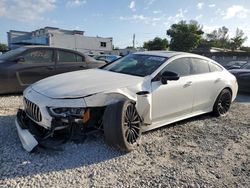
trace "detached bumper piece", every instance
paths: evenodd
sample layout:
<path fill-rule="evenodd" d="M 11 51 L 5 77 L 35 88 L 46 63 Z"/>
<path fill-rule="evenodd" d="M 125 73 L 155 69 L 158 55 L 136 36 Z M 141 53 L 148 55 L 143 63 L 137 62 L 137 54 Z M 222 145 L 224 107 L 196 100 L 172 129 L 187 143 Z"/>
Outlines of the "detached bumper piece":
<path fill-rule="evenodd" d="M 15 120 L 15 124 L 17 129 L 18 135 L 22 144 L 23 148 L 27 151 L 30 152 L 38 145 L 38 141 L 35 138 L 26 127 L 24 123 L 23 122 L 22 115 L 23 117 L 23 111 L 21 110 L 19 110 L 17 114 L 17 118 Z"/>

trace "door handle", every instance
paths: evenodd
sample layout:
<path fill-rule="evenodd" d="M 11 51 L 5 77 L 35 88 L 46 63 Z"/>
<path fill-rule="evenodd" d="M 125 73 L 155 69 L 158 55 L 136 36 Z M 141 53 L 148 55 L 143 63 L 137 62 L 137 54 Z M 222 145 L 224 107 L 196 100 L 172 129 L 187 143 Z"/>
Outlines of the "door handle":
<path fill-rule="evenodd" d="M 54 70 L 54 67 L 52 66 L 47 66 L 47 69 L 50 70 Z"/>
<path fill-rule="evenodd" d="M 221 81 L 222 79 L 221 78 L 217 78 L 215 81 L 215 83 L 217 83 Z"/>
<path fill-rule="evenodd" d="M 188 87 L 192 85 L 192 81 L 189 81 L 185 83 L 184 86 L 184 87 Z"/>

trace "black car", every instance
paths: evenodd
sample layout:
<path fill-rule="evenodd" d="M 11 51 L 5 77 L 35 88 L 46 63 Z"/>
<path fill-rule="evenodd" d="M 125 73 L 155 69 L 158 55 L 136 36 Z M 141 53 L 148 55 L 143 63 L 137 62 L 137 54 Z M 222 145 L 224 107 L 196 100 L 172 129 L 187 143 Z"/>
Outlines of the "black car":
<path fill-rule="evenodd" d="M 246 92 L 250 92 L 250 62 L 248 63 L 247 63 L 240 67 L 240 68 L 228 70 L 233 74 L 234 74 L 237 79 L 239 87 L 239 91 Z"/>
<path fill-rule="evenodd" d="M 94 68 L 99 67 L 104 65 L 106 63 L 103 61 L 98 61 L 88 56 L 76 51 L 66 49 L 50 47 L 40 46 L 24 46 L 8 52 L 4 54 L 0 55 L 0 94 L 14 93 L 18 93 L 23 91 L 26 87 L 33 83 L 46 77 L 62 73 L 84 69 Z"/>

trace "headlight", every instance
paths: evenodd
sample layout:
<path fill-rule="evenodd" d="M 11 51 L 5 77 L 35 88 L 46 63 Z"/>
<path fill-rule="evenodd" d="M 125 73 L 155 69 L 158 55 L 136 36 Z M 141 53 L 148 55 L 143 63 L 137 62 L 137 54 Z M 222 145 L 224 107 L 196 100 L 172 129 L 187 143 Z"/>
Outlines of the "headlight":
<path fill-rule="evenodd" d="M 48 107 L 48 110 L 50 114 L 50 115 L 55 116 L 65 117 L 69 116 L 82 117 L 85 111 L 84 108 L 64 108 L 66 107 L 60 108 L 54 108 L 50 107 L 49 109 Z"/>

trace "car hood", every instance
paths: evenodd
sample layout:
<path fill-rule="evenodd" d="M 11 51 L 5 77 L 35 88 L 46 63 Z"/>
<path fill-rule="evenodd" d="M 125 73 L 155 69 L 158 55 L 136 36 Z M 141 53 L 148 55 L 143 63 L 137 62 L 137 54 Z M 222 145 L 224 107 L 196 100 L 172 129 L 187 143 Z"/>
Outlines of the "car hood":
<path fill-rule="evenodd" d="M 72 72 L 61 74 L 44 79 L 32 85 L 32 89 L 41 94 L 51 98 L 76 98 L 83 97 L 98 93 L 125 87 L 131 86 L 135 86 L 143 81 L 143 77 L 134 76 L 118 73 L 108 71 L 99 69 L 90 69 L 88 70 L 84 70 Z"/>

